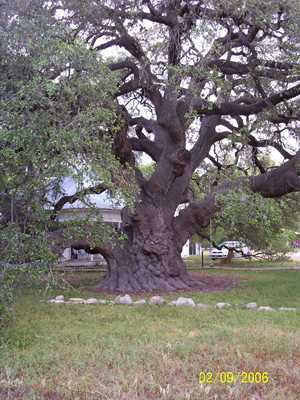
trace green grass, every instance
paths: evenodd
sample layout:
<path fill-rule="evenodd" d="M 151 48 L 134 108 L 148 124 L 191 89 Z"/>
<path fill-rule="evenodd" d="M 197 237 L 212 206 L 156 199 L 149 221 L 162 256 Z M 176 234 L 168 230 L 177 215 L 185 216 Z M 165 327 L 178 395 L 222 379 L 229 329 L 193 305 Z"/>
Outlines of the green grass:
<path fill-rule="evenodd" d="M 300 266 L 300 262 L 296 260 L 275 261 L 271 261 L 258 259 L 251 259 L 237 258 L 232 260 L 232 262 L 225 267 L 240 268 L 286 268 L 291 267 Z M 186 264 L 190 270 L 199 270 L 202 266 L 201 256 L 191 256 L 186 258 Z M 213 266 L 218 267 L 221 263 L 222 260 L 218 259 L 219 260 L 211 260 L 208 255 L 210 253 L 206 251 L 204 253 L 204 267 Z"/>
<path fill-rule="evenodd" d="M 0 399 L 79 399 L 154 400 L 247 399 L 299 399 L 300 387 L 300 312 L 261 313 L 240 309 L 225 310 L 177 308 L 168 306 L 147 306 L 133 307 L 109 305 L 90 306 L 86 305 L 52 305 L 42 301 L 63 291 L 44 292 L 35 290 L 18 297 L 8 326 L 1 331 L 0 364 Z M 211 304 L 222 301 L 239 304 L 254 300 L 261 305 L 284 306 L 300 306 L 300 271 L 241 271 L 205 271 L 205 274 L 227 276 L 239 278 L 238 286 L 228 292 L 172 294 L 165 297 L 172 299 L 184 295 L 192 298 L 196 301 Z M 199 371 L 267 371 L 271 377 L 268 384 L 227 384 L 199 385 L 198 380 Z M 77 275 L 67 275 L 77 288 L 64 290 L 65 296 L 95 297 L 85 287 L 93 284 L 100 274 L 82 273 L 79 280 Z"/>

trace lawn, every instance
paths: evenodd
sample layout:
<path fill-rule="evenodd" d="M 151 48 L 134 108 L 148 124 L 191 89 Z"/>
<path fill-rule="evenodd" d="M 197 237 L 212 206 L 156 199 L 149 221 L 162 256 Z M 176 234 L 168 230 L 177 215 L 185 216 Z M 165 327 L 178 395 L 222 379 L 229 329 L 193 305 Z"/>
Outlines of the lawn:
<path fill-rule="evenodd" d="M 235 258 L 231 261 L 230 265 L 226 265 L 226 267 L 235 268 L 286 268 L 299 267 L 300 265 L 299 260 L 292 259 L 288 259 L 284 261 L 279 260 L 275 261 L 253 258 L 249 259 L 243 258 Z M 211 260 L 209 257 L 209 252 L 204 250 L 204 254 L 203 261 L 204 267 L 213 267 L 224 266 L 223 259 Z M 200 256 L 191 256 L 186 259 L 186 263 L 190 269 L 197 269 L 201 268 L 202 261 Z"/>
<path fill-rule="evenodd" d="M 180 308 L 168 306 L 76 305 L 57 305 L 44 302 L 51 296 L 62 293 L 66 296 L 96 297 L 87 290 L 99 276 L 93 273 L 68 276 L 75 287 L 65 291 L 30 291 L 18 297 L 8 326 L 1 331 L 0 364 L 0 399 L 46 399 L 57 400 L 64 399 L 155 400 L 234 399 L 238 400 L 299 399 L 300 387 L 300 312 L 275 312 L 265 313 L 236 308 L 227 310 Z M 255 300 L 260 305 L 300 307 L 300 271 L 205 271 L 205 275 L 234 277 L 239 279 L 237 286 L 227 292 L 173 294 L 165 297 L 172 299 L 182 296 L 192 297 L 196 301 L 213 305 L 219 301 L 241 304 Z M 198 377 L 201 371 L 217 373 L 222 371 L 243 372 L 268 372 L 269 383 L 242 383 L 240 378 L 234 383 L 199 384 Z"/>

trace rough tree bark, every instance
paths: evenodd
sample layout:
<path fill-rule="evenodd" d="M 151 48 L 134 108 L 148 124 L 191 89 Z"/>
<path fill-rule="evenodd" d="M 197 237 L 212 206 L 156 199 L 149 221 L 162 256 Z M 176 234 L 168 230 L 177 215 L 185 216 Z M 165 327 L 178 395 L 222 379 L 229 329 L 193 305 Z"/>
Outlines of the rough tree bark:
<path fill-rule="evenodd" d="M 175 150 L 167 156 L 161 157 L 156 171 L 148 181 L 142 181 L 140 198 L 132 212 L 125 208 L 122 213 L 122 230 L 127 236 L 127 242 L 122 246 L 116 246 L 106 258 L 108 265 L 108 273 L 104 280 L 96 288 L 109 291 L 124 292 L 154 291 L 159 290 L 169 291 L 192 288 L 197 286 L 201 288 L 201 283 L 194 280 L 187 272 L 185 264 L 181 257 L 182 247 L 186 240 L 186 232 L 178 230 L 175 214 L 177 207 L 188 195 L 187 191 L 191 169 L 189 168 L 191 159 L 187 151 L 180 149 L 180 145 L 174 146 L 170 145 L 169 149 Z M 201 224 L 206 225 L 210 222 L 202 216 Z M 162 129 L 158 125 L 156 129 Z"/>
<path fill-rule="evenodd" d="M 172 219 L 169 215 L 169 211 L 162 207 L 158 208 L 148 204 L 141 204 L 132 216 L 128 216 L 123 223 L 124 229 L 128 235 L 128 242 L 122 247 L 116 247 L 107 258 L 108 264 L 108 272 L 104 280 L 97 285 L 97 288 L 113 292 L 132 292 L 161 290 L 166 291 L 171 291 L 179 289 L 188 289 L 201 284 L 191 278 L 186 271 L 186 267 L 181 257 L 181 248 L 177 241 L 176 232 L 172 224 Z"/>

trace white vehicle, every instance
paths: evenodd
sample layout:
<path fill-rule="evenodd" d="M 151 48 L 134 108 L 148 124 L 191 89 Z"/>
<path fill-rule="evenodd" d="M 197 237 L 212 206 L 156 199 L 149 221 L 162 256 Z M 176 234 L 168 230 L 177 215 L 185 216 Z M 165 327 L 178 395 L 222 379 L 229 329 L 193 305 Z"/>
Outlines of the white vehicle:
<path fill-rule="evenodd" d="M 213 260 L 226 258 L 228 255 L 229 249 L 234 249 L 234 257 L 237 258 L 243 258 L 243 257 L 247 258 L 251 257 L 251 250 L 244 243 L 237 241 L 225 241 L 218 245 L 220 248 L 220 250 L 216 248 L 211 249 L 209 257 Z"/>

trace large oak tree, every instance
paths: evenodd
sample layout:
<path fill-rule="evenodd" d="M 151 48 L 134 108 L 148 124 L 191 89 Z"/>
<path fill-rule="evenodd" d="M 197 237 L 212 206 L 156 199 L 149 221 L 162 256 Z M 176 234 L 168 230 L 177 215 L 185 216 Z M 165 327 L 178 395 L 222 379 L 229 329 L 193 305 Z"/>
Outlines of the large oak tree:
<path fill-rule="evenodd" d="M 89 1 L 64 0 L 57 2 L 51 1 L 52 14 L 72 30 L 72 38 L 84 40 L 91 52 L 101 55 L 107 66 L 118 78 L 118 88 L 113 95 L 113 102 L 118 114 L 118 122 L 112 127 L 114 142 L 112 149 L 125 170 L 134 170 L 139 189 L 133 208 L 124 208 L 122 215 L 122 230 L 128 238 L 120 244 L 92 244 L 86 239 L 73 244 L 90 252 L 101 252 L 109 264 L 107 275 L 98 285 L 101 290 L 128 292 L 187 289 L 205 286 L 189 275 L 180 255 L 185 241 L 207 227 L 211 218 L 222 211 L 222 203 L 218 197 L 231 190 L 248 190 L 267 198 L 277 198 L 300 189 L 300 151 L 288 150 L 289 138 L 299 139 L 300 51 L 300 10 L 298 1 L 217 0 L 191 1 L 165 0 L 101 0 Z M 217 182 L 207 195 L 198 200 L 194 197 L 191 183 L 196 171 L 209 161 L 219 171 L 227 167 L 218 158 L 218 146 L 225 141 L 234 152 L 242 148 L 250 150 L 254 174 L 242 173 L 234 179 Z M 150 177 L 144 176 L 137 166 L 137 153 L 144 153 L 154 161 L 156 167 Z M 270 168 L 264 162 L 261 151 L 265 148 L 273 148 L 282 155 L 282 163 Z M 55 216 L 66 203 L 75 201 L 79 196 L 89 194 L 89 189 L 83 193 L 62 197 L 54 208 Z M 205 183 L 205 175 L 198 174 L 197 184 L 201 186 L 201 175 Z M 235 168 L 243 170 L 237 156 Z M 101 184 L 96 190 L 103 191 Z"/>

